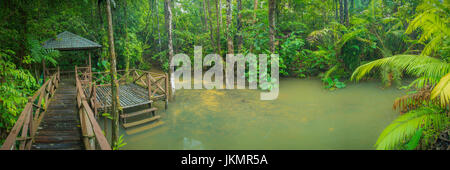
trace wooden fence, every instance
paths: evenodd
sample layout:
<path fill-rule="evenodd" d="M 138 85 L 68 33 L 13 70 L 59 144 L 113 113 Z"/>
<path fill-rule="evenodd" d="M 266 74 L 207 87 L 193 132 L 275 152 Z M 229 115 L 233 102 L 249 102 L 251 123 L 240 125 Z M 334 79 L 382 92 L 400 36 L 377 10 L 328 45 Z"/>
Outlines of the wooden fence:
<path fill-rule="evenodd" d="M 31 149 L 31 145 L 33 141 L 35 134 L 44 115 L 44 113 L 49 103 L 49 99 L 53 96 L 58 85 L 60 80 L 59 67 L 56 70 L 33 96 L 28 98 L 28 102 L 19 117 L 9 134 L 1 148 L 1 150 L 17 150 L 15 149 L 23 150 L 27 150 Z"/>
<path fill-rule="evenodd" d="M 93 150 L 98 148 L 102 150 L 111 150 L 111 147 L 106 138 L 94 115 L 95 115 L 89 104 L 84 92 L 83 88 L 83 84 L 89 84 L 84 80 L 92 80 L 88 77 L 86 77 L 86 74 L 81 75 L 77 74 L 79 69 L 76 66 L 75 71 L 77 95 L 77 104 L 79 112 L 81 126 L 83 138 L 84 145 L 87 150 Z"/>
<path fill-rule="evenodd" d="M 149 100 L 161 100 L 165 101 L 165 107 L 168 108 L 169 84 L 168 74 L 163 74 L 155 73 L 147 71 L 135 69 L 131 69 L 127 71 L 123 70 L 117 70 L 117 83 L 120 84 L 130 83 L 134 83 L 148 90 Z M 80 71 L 80 69 L 76 69 L 77 74 L 84 78 L 82 79 L 88 80 L 81 83 L 84 88 L 89 88 L 89 94 L 85 94 L 87 95 L 96 116 L 99 109 L 106 109 L 103 107 L 109 107 L 100 105 L 96 95 L 97 88 L 104 86 L 110 86 L 110 77 L 109 72 L 93 72 L 90 77 L 86 72 L 91 70 Z M 93 83 L 87 83 L 91 81 Z M 107 81 L 104 80 L 107 79 Z"/>

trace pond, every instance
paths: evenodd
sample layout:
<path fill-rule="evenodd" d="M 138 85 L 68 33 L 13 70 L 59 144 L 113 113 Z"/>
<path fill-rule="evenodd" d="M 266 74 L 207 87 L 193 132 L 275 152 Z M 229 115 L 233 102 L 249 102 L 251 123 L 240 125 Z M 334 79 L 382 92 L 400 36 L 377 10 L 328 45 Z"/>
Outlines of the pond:
<path fill-rule="evenodd" d="M 320 80 L 314 79 L 292 79 L 288 78 L 280 80 L 280 90 L 278 99 L 271 101 L 265 101 L 259 100 L 261 90 L 180 90 L 176 91 L 176 100 L 170 103 L 168 110 L 161 109 L 158 113 L 163 116 L 164 125 L 137 133 L 127 134 L 128 130 L 120 129 L 127 144 L 120 149 L 168 149 L 172 150 L 187 149 L 313 149 L 372 149 L 379 135 L 386 126 L 399 115 L 392 108 L 392 104 L 396 97 L 402 96 L 403 92 L 394 88 L 381 89 L 381 83 L 372 82 L 350 83 L 346 88 L 333 91 L 329 91 L 323 88 Z"/>

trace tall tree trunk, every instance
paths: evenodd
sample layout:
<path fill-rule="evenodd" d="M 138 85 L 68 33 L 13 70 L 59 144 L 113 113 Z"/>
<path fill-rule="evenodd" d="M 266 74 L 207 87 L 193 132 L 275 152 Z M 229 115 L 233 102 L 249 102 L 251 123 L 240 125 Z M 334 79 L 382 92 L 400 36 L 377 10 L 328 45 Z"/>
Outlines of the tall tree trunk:
<path fill-rule="evenodd" d="M 345 25 L 348 26 L 349 24 L 349 11 L 348 11 L 349 9 L 348 4 L 348 0 L 343 0 L 344 2 L 344 15 Z"/>
<path fill-rule="evenodd" d="M 241 11 L 242 9 L 242 5 L 241 0 L 237 0 L 237 15 L 238 13 L 237 20 L 237 49 L 238 53 L 240 53 L 242 48 L 243 39 L 241 33 L 242 25 L 241 21 L 242 17 Z"/>
<path fill-rule="evenodd" d="M 127 13 L 127 1 L 125 0 L 124 3 L 124 21 L 125 29 L 124 27 L 125 33 L 125 43 L 123 44 L 127 44 L 128 43 L 128 39 L 127 22 L 128 18 Z M 125 73 L 126 75 L 124 76 L 128 77 L 128 73 L 130 65 L 130 57 L 128 53 L 125 53 Z M 129 48 L 128 47 L 127 45 L 123 45 L 125 46 L 125 49 Z"/>
<path fill-rule="evenodd" d="M 269 19 L 268 17 L 269 22 L 269 26 L 270 42 L 270 50 L 273 54 L 275 51 L 275 13 L 274 15 L 275 9 L 275 0 L 269 0 L 269 9 L 268 13 Z"/>
<path fill-rule="evenodd" d="M 254 7 L 253 20 L 253 25 L 255 25 L 257 20 L 256 10 L 258 9 L 258 0 L 254 0 L 254 5 L 253 3 Z M 250 46 L 249 52 L 253 52 L 254 45 L 252 43 Z"/>
<path fill-rule="evenodd" d="M 256 11 L 258 7 L 258 0 L 254 0 L 254 13 L 253 20 L 253 24 L 255 24 L 257 19 Z"/>
<path fill-rule="evenodd" d="M 103 26 L 103 18 L 101 10 L 101 1 L 97 1 L 97 5 L 98 9 L 97 7 L 99 17 L 100 25 L 102 28 Z"/>
<path fill-rule="evenodd" d="M 351 2 L 350 8 L 350 12 L 353 12 L 354 6 L 354 1 L 356 0 L 350 0 Z M 395 10 L 394 12 L 396 12 Z M 395 9 L 396 9 L 396 8 L 395 7 Z"/>
<path fill-rule="evenodd" d="M 231 35 L 231 29 L 232 13 L 231 0 L 226 0 L 227 4 L 227 30 L 226 32 L 227 38 L 228 54 L 234 54 L 233 39 Z"/>
<path fill-rule="evenodd" d="M 161 40 L 161 36 L 159 24 L 159 11 L 158 4 L 158 0 L 155 0 L 155 6 L 156 12 L 155 10 L 157 23 L 158 39 L 158 47 L 160 53 L 161 51 L 161 46 L 162 48 Z"/>
<path fill-rule="evenodd" d="M 343 24 L 344 24 L 344 15 L 343 4 L 343 0 L 339 0 L 339 7 L 340 19 L 340 23 Z"/>
<path fill-rule="evenodd" d="M 208 16 L 207 15 L 209 25 L 209 29 L 210 35 L 211 45 L 215 52 L 218 53 L 216 47 L 213 36 L 213 31 L 211 19 L 211 15 L 210 0 L 204 0 L 204 4 L 206 4 Z M 205 12 L 206 14 L 206 9 Z"/>
<path fill-rule="evenodd" d="M 165 20 L 167 29 L 168 39 L 168 49 L 169 65 L 169 67 L 172 60 L 174 54 L 173 49 L 172 32 L 173 30 L 172 25 L 173 27 L 172 20 L 172 12 L 170 2 L 170 0 L 164 0 L 165 12 Z M 172 99 L 174 98 L 175 92 L 174 78 L 173 67 L 170 67 L 169 71 L 170 79 L 171 92 L 170 93 Z"/>
<path fill-rule="evenodd" d="M 217 41 L 216 39 L 217 47 L 217 52 L 218 50 L 217 54 L 221 55 L 221 50 L 220 41 L 221 37 L 220 32 L 222 19 L 221 18 L 221 1 L 219 0 L 214 1 L 216 2 L 216 16 L 217 24 L 216 31 Z"/>
<path fill-rule="evenodd" d="M 106 11 L 107 9 L 108 29 L 108 34 L 110 57 L 110 67 L 111 65 L 110 71 L 111 81 L 112 103 L 112 113 L 113 117 L 112 128 L 112 134 L 111 139 L 113 146 L 116 146 L 118 141 L 119 129 L 119 118 L 118 109 L 119 105 L 118 98 L 118 89 L 117 78 L 116 61 L 116 57 L 114 45 L 113 27 L 112 22 L 112 18 L 110 0 L 107 0 L 107 4 Z"/>
<path fill-rule="evenodd" d="M 335 8 L 335 19 L 337 23 L 339 21 L 338 6 L 338 0 L 334 0 Z"/>
<path fill-rule="evenodd" d="M 206 4 L 205 0 L 203 0 L 202 7 L 203 11 L 202 9 L 203 18 L 202 16 L 203 20 L 202 20 L 203 22 L 203 31 L 208 31 L 208 19 L 207 15 Z"/>

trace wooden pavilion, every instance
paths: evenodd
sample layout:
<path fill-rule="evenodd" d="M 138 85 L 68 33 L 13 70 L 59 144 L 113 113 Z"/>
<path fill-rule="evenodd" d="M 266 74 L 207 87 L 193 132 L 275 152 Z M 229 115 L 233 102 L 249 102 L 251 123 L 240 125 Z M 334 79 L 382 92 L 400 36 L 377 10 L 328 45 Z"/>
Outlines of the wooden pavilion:
<path fill-rule="evenodd" d="M 102 47 L 101 45 L 97 43 L 87 39 L 80 36 L 67 31 L 64 31 L 56 36 L 55 38 L 52 38 L 44 42 L 42 46 L 47 49 L 52 49 L 62 51 L 88 51 L 88 58 L 86 62 L 90 69 L 92 65 L 91 64 L 91 51 L 96 49 L 100 49 Z M 55 70 L 53 69 L 49 69 L 45 67 L 45 62 L 43 63 L 44 71 L 44 80 L 46 76 L 51 75 L 50 72 Z M 72 73 L 75 71 L 67 71 L 69 72 L 64 72 L 67 73 Z M 87 71 L 92 72 L 92 70 L 88 69 L 90 70 Z"/>
<path fill-rule="evenodd" d="M 165 106 L 167 109 L 168 101 L 167 93 L 168 91 L 167 74 L 152 73 L 147 71 L 132 69 L 127 72 L 124 70 L 118 70 L 119 95 L 118 93 L 120 110 L 121 110 L 120 116 L 123 127 L 127 128 L 154 121 L 160 118 L 155 112 L 158 108 L 152 106 L 153 100 L 160 100 L 165 101 Z M 67 31 L 65 31 L 52 38 L 43 43 L 43 48 L 52 49 L 63 51 L 74 51 L 87 50 L 89 54 L 87 66 L 83 67 L 75 66 L 74 76 L 76 79 L 76 86 L 80 85 L 96 116 L 101 112 L 109 112 L 111 105 L 111 84 L 105 83 L 109 76 L 109 72 L 101 72 L 93 73 L 91 65 L 91 50 L 98 49 L 103 47 L 97 43 Z M 49 75 L 52 69 L 45 69 L 45 73 Z M 150 118 L 146 118 L 147 113 L 151 113 Z M 126 120 L 128 119 L 132 120 L 132 122 Z"/>

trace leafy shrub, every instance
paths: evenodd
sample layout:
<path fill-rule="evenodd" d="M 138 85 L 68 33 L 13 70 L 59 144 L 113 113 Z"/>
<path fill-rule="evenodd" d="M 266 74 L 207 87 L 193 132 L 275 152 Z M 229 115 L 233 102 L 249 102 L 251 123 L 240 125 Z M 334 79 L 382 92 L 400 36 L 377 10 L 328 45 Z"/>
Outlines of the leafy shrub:
<path fill-rule="evenodd" d="M 346 86 L 344 82 L 338 81 L 340 80 L 336 77 L 333 79 L 329 77 L 321 80 L 325 83 L 325 88 L 330 90 L 334 90 L 342 88 L 345 88 Z"/>

